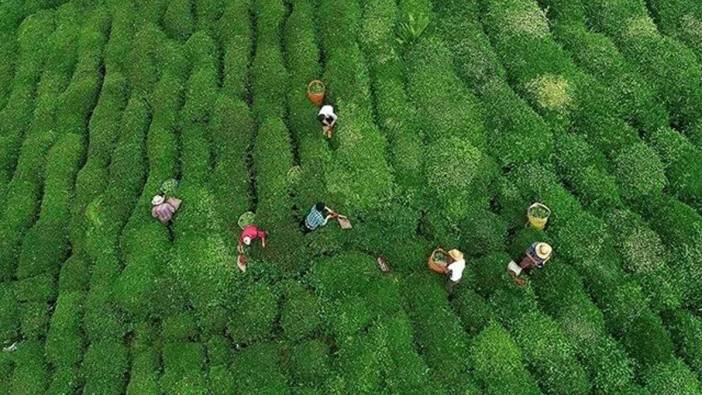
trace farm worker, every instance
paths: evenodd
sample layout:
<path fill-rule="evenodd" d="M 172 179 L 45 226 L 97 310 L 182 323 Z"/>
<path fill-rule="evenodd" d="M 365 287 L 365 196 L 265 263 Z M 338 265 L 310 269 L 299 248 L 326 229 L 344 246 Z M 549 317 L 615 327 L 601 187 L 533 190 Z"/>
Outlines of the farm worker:
<path fill-rule="evenodd" d="M 331 138 L 332 136 L 333 129 L 337 120 L 338 116 L 335 114 L 333 106 L 329 105 L 323 105 L 318 114 L 318 118 L 322 125 L 323 131 L 327 138 Z"/>
<path fill-rule="evenodd" d="M 322 226 L 325 226 L 330 218 L 334 218 L 339 215 L 337 214 L 329 208 L 322 202 L 318 202 L 312 207 L 307 215 L 301 222 L 300 227 L 303 233 L 308 233 L 313 231 Z"/>
<path fill-rule="evenodd" d="M 244 227 L 240 235 L 237 249 L 239 253 L 239 256 L 237 260 L 237 264 L 240 269 L 243 273 L 246 269 L 245 247 L 251 246 L 251 244 L 254 240 L 259 239 L 261 240 L 261 244 L 264 249 L 266 246 L 266 242 L 267 232 L 261 229 L 257 226 L 252 224 Z"/>
<path fill-rule="evenodd" d="M 449 295 L 453 293 L 454 287 L 458 284 L 462 277 L 466 264 L 463 253 L 457 249 L 453 249 L 448 252 L 448 255 L 452 258 L 452 262 L 448 265 L 446 269 L 447 277 L 447 283 L 446 288 Z"/>
<path fill-rule="evenodd" d="M 181 205 L 182 201 L 176 198 L 166 198 L 164 194 L 157 194 L 152 199 L 152 216 L 157 219 L 164 224 L 168 224 L 172 218 L 172 217 Z"/>
<path fill-rule="evenodd" d="M 527 250 L 525 256 L 518 265 L 512 260 L 508 265 L 508 271 L 512 276 L 516 278 L 525 270 L 530 270 L 534 268 L 543 268 L 545 264 L 549 261 L 552 255 L 552 247 L 548 244 L 544 242 L 535 242 Z M 523 280 L 518 282 L 518 284 L 523 285 Z"/>

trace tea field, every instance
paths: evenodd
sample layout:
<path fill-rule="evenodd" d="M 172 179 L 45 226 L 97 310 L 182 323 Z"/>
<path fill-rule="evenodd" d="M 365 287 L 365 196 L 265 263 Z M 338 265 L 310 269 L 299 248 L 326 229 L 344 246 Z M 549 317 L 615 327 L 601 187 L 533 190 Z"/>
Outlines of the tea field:
<path fill-rule="evenodd" d="M 0 1 L 0 354 L 0 394 L 702 394 L 702 2 L 689 0 L 4 0 Z M 462 249 L 468 263 L 463 279 L 449 298 L 444 277 L 427 270 L 427 258 L 437 246 Z M 532 271 L 525 286 L 517 286 L 504 269 L 536 240 L 551 243 L 555 255 L 544 269 Z M 256 223 L 269 232 L 266 249 L 255 242 L 245 274 L 237 269 L 238 218 L 246 211 L 256 212 Z M 298 223 L 319 200 L 351 218 L 353 230 L 343 230 L 335 223 L 303 236 Z M 177 196 L 184 201 L 169 227 L 152 218 L 151 201 L 165 179 L 179 179 Z M 323 136 L 315 107 L 306 96 L 309 81 L 324 80 L 327 98 L 340 116 L 331 141 Z M 553 210 L 545 231 L 525 226 L 527 208 L 538 201 Z M 385 256 L 393 273 L 381 273 L 376 257 Z"/>

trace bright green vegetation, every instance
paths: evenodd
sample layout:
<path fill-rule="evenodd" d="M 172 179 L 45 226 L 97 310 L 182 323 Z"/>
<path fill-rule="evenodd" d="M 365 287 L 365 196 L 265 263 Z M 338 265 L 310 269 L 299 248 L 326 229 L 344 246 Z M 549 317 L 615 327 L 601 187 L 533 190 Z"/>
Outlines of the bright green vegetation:
<path fill-rule="evenodd" d="M 692 0 L 337 0 L 10 0 L 0 2 L 0 273 L 0 343 L 4 348 L 16 342 L 16 351 L 0 353 L 0 394 L 561 394 L 702 394 L 702 31 L 702 6 Z M 442 277 L 427 270 L 427 259 L 436 246 L 464 251 L 468 264 L 462 281 L 448 298 Z M 517 287 L 504 269 L 535 241 L 550 242 L 556 254 L 544 269 L 532 272 L 525 287 Z M 250 210 L 269 235 L 267 248 L 252 247 L 246 274 L 236 268 L 239 217 Z M 309 81 L 321 79 L 340 119 L 330 142 L 322 136 L 316 109 L 306 96 Z M 335 223 L 303 236 L 298 221 L 319 200 L 352 218 L 353 230 L 344 231 Z M 185 202 L 168 228 L 151 217 L 151 199 L 171 177 L 180 182 L 166 186 Z M 528 206 L 539 201 L 552 210 L 546 230 L 526 228 Z M 383 254 L 394 272 L 381 274 L 375 260 Z"/>

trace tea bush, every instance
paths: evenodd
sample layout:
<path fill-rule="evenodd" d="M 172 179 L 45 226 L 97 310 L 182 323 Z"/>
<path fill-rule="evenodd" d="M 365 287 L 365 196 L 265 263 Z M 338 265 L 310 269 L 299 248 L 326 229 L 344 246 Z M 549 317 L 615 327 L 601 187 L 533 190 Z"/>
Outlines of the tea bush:
<path fill-rule="evenodd" d="M 120 342 L 113 340 L 103 340 L 91 344 L 84 357 L 82 364 L 82 369 L 85 382 L 84 390 L 90 392 L 100 392 L 110 394 L 114 394 L 123 393 L 126 383 L 124 378 L 128 369 L 128 357 L 127 348 Z M 111 363 L 105 365 L 104 360 L 109 360 Z"/>
<path fill-rule="evenodd" d="M 488 326 L 473 339 L 471 348 L 477 377 L 485 393 L 495 394 L 510 393 L 536 394 L 540 392 L 535 380 L 530 375 L 522 363 L 521 350 L 511 338 L 506 330 L 497 324 L 493 323 Z"/>
<path fill-rule="evenodd" d="M 351 1 L 212 0 L 139 2 L 34 1 L 0 3 L 0 224 L 0 343 L 18 349 L 0 353 L 0 393 L 415 393 L 700 393 L 699 319 L 694 315 L 702 298 L 699 262 L 702 221 L 696 169 L 701 137 L 698 45 L 694 41 L 698 7 L 682 2 L 525 0 L 460 2 L 451 0 Z M 447 298 L 444 276 L 426 272 L 426 258 L 437 245 L 464 250 L 468 264 L 461 282 Z M 235 269 L 236 220 L 249 209 L 270 234 L 266 248 L 251 247 L 247 273 Z M 528 285 L 518 288 L 504 268 L 509 259 L 519 260 L 534 241 L 549 241 L 556 253 L 547 266 L 524 275 Z M 346 232 L 333 224 L 303 236 L 296 223 L 319 199 L 352 218 L 354 229 Z M 165 179 L 178 179 L 183 205 L 168 226 L 152 218 L 150 201 Z M 315 107 L 305 95 L 309 80 L 326 83 L 326 100 L 341 116 L 333 139 L 322 137 Z M 526 208 L 534 202 L 546 203 L 553 211 L 545 231 L 524 228 Z M 405 41 L 404 23 L 428 22 L 421 34 Z M 384 256 L 394 272 L 380 273 L 374 258 Z"/>
<path fill-rule="evenodd" d="M 646 79 L 653 83 L 660 97 L 670 113 L 672 122 L 684 128 L 695 124 L 700 116 L 702 88 L 699 84 L 690 84 L 689 81 L 697 81 L 700 77 L 699 65 L 693 52 L 681 43 L 659 33 L 656 26 L 648 14 L 645 3 L 639 0 L 634 0 L 611 3 L 598 1 L 586 3 L 588 19 L 594 27 L 612 37 L 629 60 L 638 67 Z M 673 65 L 667 60 L 675 57 L 676 61 Z"/>
<path fill-rule="evenodd" d="M 675 345 L 677 355 L 680 356 L 696 375 L 698 380 L 702 374 L 702 322 L 700 318 L 685 310 L 676 310 L 664 315 L 665 322 Z"/>
<path fill-rule="evenodd" d="M 697 393 L 701 391 L 700 383 L 686 365 L 681 360 L 676 360 L 666 364 L 657 366 L 654 372 L 647 376 L 645 389 L 652 394 L 664 394 L 670 391 L 678 393 Z"/>

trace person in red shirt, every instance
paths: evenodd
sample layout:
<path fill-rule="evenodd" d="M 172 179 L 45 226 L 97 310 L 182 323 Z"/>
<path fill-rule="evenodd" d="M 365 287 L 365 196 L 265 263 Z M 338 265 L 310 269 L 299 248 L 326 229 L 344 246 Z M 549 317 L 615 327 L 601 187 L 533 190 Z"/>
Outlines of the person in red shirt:
<path fill-rule="evenodd" d="M 266 242 L 267 232 L 261 229 L 257 226 L 252 224 L 244 227 L 240 235 L 238 243 L 238 249 L 239 255 L 237 260 L 237 264 L 239 268 L 242 272 L 246 272 L 246 265 L 245 248 L 251 245 L 254 240 L 259 239 L 261 240 L 261 244 L 264 249 L 266 246 Z"/>

